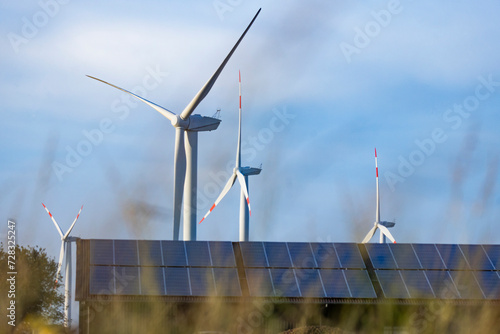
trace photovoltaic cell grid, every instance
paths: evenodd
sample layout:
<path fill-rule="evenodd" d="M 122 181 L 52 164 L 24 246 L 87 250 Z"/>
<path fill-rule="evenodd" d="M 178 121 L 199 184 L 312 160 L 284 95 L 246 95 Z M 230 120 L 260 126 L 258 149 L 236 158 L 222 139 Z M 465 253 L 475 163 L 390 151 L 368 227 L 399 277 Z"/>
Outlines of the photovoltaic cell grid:
<path fill-rule="evenodd" d="M 121 240 L 90 240 L 90 294 L 208 296 L 242 296 L 232 242 L 205 242 Z M 385 298 L 500 299 L 500 278 L 498 269 L 499 245 L 387 244 L 365 244 L 370 262 Z M 332 298 L 377 298 L 376 294 L 357 244 L 343 243 L 312 243 L 240 242 L 240 247 L 250 296 Z"/>

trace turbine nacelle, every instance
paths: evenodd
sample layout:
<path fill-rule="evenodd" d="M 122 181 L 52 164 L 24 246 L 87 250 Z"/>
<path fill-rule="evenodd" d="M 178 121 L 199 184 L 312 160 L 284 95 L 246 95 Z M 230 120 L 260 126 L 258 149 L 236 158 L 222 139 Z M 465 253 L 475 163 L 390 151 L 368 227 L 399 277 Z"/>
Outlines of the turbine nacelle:
<path fill-rule="evenodd" d="M 196 114 L 191 116 L 186 120 L 182 120 L 179 115 L 175 118 L 179 120 L 178 125 L 173 123 L 172 121 L 172 125 L 176 127 L 181 127 L 188 131 L 202 132 L 205 131 L 212 131 L 217 129 L 221 122 L 221 120 L 216 118 Z"/>
<path fill-rule="evenodd" d="M 260 168 L 245 166 L 247 167 L 241 167 L 240 170 L 241 174 L 242 174 L 245 176 L 255 175 L 259 175 L 262 169 Z"/>
<path fill-rule="evenodd" d="M 395 222 L 384 221 L 380 221 L 382 222 L 379 222 L 379 224 L 388 228 L 394 227 L 395 226 Z"/>

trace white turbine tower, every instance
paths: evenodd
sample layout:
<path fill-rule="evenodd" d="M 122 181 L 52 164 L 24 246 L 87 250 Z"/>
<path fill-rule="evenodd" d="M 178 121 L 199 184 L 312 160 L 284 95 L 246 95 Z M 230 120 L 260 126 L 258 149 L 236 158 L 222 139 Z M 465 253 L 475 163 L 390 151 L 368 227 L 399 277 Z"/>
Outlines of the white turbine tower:
<path fill-rule="evenodd" d="M 379 181 L 377 159 L 377 152 L 375 147 L 375 155 L 376 177 L 376 220 L 372 229 L 368 233 L 363 240 L 362 243 L 366 243 L 370 241 L 377 229 L 380 229 L 380 243 L 385 243 L 385 237 L 389 238 L 393 243 L 397 243 L 389 231 L 388 228 L 392 227 L 396 224 L 394 222 L 380 221 L 380 208 L 379 185 Z"/>
<path fill-rule="evenodd" d="M 89 77 L 107 84 L 131 95 L 155 109 L 168 119 L 176 130 L 175 140 L 174 163 L 174 199 L 173 206 L 174 210 L 173 219 L 173 240 L 179 240 L 180 221 L 182 201 L 184 201 L 184 208 L 183 212 L 184 228 L 183 232 L 184 240 L 196 240 L 196 234 L 197 188 L 197 168 L 198 132 L 215 130 L 219 126 L 220 120 L 215 118 L 198 115 L 199 114 L 192 115 L 193 111 L 209 92 L 228 61 L 259 14 L 261 9 L 259 10 L 217 70 L 180 114 L 176 114 L 169 110 L 128 91 L 104 81 L 91 76 Z"/>
<path fill-rule="evenodd" d="M 241 187 L 240 204 L 240 222 L 239 241 L 249 241 L 249 217 L 251 214 L 250 204 L 248 190 L 248 175 L 256 175 L 260 174 L 261 170 L 260 168 L 248 167 L 241 167 L 241 133 L 242 119 L 241 96 L 241 73 L 239 73 L 239 122 L 238 137 L 236 159 L 235 167 L 231 176 L 217 199 L 210 209 L 199 223 L 200 223 L 209 215 L 228 192 L 238 178 Z"/>
<path fill-rule="evenodd" d="M 71 243 L 77 239 L 69 236 L 69 235 L 78 219 L 81 212 L 83 208 L 83 204 L 80 209 L 75 219 L 66 234 L 64 234 L 51 213 L 46 206 L 42 203 L 43 206 L 49 215 L 51 219 L 56 227 L 60 235 L 61 239 L 61 247 L 60 254 L 56 276 L 56 283 L 58 282 L 59 276 L 61 269 L 64 256 L 65 258 L 65 290 L 64 313 L 64 326 L 70 329 L 71 325 L 71 281 L 72 267 L 71 262 L 72 256 L 71 247 Z"/>

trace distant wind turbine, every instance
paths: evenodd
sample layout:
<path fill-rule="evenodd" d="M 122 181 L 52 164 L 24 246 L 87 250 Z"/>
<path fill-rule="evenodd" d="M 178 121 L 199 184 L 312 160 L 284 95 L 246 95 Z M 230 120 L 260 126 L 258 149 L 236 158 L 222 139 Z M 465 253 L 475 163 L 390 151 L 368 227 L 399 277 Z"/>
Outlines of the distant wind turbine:
<path fill-rule="evenodd" d="M 65 258 L 65 290 L 64 313 L 64 326 L 70 329 L 71 323 L 71 280 L 72 268 L 71 261 L 72 257 L 71 246 L 71 242 L 76 240 L 74 238 L 69 236 L 69 235 L 76 223 L 83 208 L 83 204 L 71 226 L 68 231 L 64 234 L 51 213 L 46 206 L 42 203 L 43 206 L 49 215 L 51 219 L 56 227 L 60 235 L 61 239 L 61 244 L 60 255 L 57 269 L 56 278 L 56 283 L 58 282 L 59 276 L 61 269 L 64 256 Z"/>
<path fill-rule="evenodd" d="M 184 240 L 196 240 L 196 234 L 197 190 L 197 163 L 198 141 L 198 132 L 207 131 L 211 131 L 217 129 L 221 121 L 215 118 L 198 115 L 199 114 L 192 115 L 193 111 L 208 94 L 228 61 L 259 14 L 261 9 L 259 9 L 252 20 L 217 70 L 179 115 L 169 110 L 126 90 L 104 81 L 88 75 L 88 77 L 102 82 L 129 94 L 150 106 L 156 110 L 168 119 L 176 130 L 175 138 L 174 165 L 173 237 L 174 241 L 179 239 L 180 221 L 182 201 L 184 201 L 183 217 L 184 223 L 184 228 L 183 232 Z"/>
<path fill-rule="evenodd" d="M 249 217 L 251 214 L 250 204 L 248 190 L 248 175 L 256 175 L 260 174 L 261 170 L 260 168 L 248 167 L 241 167 L 241 138 L 242 118 L 241 95 L 241 74 L 239 71 L 239 122 L 238 137 L 235 167 L 231 176 L 216 201 L 199 223 L 200 223 L 210 214 L 229 191 L 237 179 L 238 179 L 241 188 L 240 203 L 240 224 L 239 241 L 249 241 Z"/>
<path fill-rule="evenodd" d="M 362 243 L 366 243 L 370 241 L 377 229 L 380 229 L 380 243 L 385 243 L 385 237 L 389 238 L 393 243 L 397 243 L 389 231 L 388 228 L 392 227 L 396 224 L 394 222 L 380 221 L 380 208 L 379 185 L 379 181 L 377 159 L 377 152 L 375 147 L 375 155 L 376 177 L 376 220 L 372 229 L 368 233 L 363 240 Z"/>

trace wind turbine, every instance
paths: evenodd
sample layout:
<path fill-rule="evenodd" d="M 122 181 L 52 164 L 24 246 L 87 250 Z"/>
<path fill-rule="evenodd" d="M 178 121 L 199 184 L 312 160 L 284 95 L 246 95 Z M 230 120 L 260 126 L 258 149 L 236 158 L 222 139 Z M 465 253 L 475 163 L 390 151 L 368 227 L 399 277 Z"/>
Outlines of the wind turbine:
<path fill-rule="evenodd" d="M 242 119 L 241 96 L 241 74 L 239 71 L 239 122 L 238 137 L 236 159 L 235 167 L 231 176 L 217 199 L 210 209 L 199 223 L 201 223 L 214 209 L 231 188 L 238 178 L 241 187 L 240 204 L 240 222 L 239 241 L 249 241 L 249 217 L 251 214 L 250 204 L 248 192 L 248 176 L 260 174 L 261 170 L 260 168 L 248 167 L 241 167 L 241 129 Z"/>
<path fill-rule="evenodd" d="M 196 240 L 196 232 L 197 190 L 197 162 L 198 140 L 198 132 L 216 130 L 220 123 L 220 120 L 215 118 L 198 115 L 199 114 L 192 115 L 193 111 L 209 92 L 228 61 L 259 14 L 261 9 L 259 9 L 252 20 L 217 70 L 179 115 L 175 113 L 126 90 L 104 81 L 88 75 L 88 77 L 102 82 L 131 95 L 155 109 L 168 119 L 176 130 L 175 137 L 174 164 L 174 199 L 173 206 L 174 210 L 173 221 L 173 240 L 179 240 L 180 220 L 182 201 L 184 201 L 183 218 L 184 216 L 184 230 L 183 232 L 184 240 Z"/>
<path fill-rule="evenodd" d="M 372 229 L 368 233 L 363 240 L 362 243 L 366 243 L 370 241 L 377 229 L 380 229 L 380 238 L 379 243 L 385 243 L 385 237 L 389 238 L 393 243 L 397 243 L 389 231 L 388 228 L 392 227 L 396 224 L 394 222 L 380 221 L 380 208 L 379 185 L 378 169 L 377 160 L 377 152 L 375 147 L 375 155 L 376 177 L 376 206 L 376 220 Z"/>
<path fill-rule="evenodd" d="M 69 235 L 78 219 L 81 212 L 83 208 L 83 204 L 71 226 L 68 231 L 64 234 L 51 213 L 46 206 L 42 203 L 43 206 L 49 215 L 51 219 L 56 227 L 60 235 L 61 239 L 61 247 L 60 254 L 56 276 L 56 283 L 58 282 L 59 276 L 61 269 L 64 255 L 66 260 L 65 263 L 65 290 L 64 313 L 64 326 L 70 329 L 71 323 L 71 278 L 72 270 L 71 261 L 72 257 L 71 246 L 71 242 L 76 241 L 76 238 L 70 237 Z"/>

